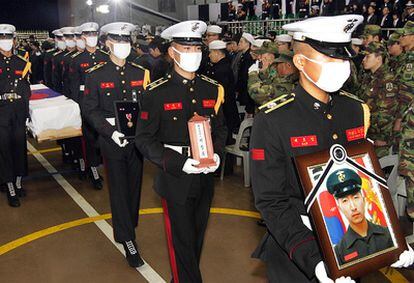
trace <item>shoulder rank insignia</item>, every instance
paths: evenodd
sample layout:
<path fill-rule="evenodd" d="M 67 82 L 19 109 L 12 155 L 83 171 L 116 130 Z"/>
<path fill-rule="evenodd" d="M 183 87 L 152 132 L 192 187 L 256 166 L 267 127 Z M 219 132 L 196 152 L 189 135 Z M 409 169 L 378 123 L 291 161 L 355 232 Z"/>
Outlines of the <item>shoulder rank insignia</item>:
<path fill-rule="evenodd" d="M 366 103 L 362 100 L 357 96 L 353 94 L 343 90 L 340 90 L 339 93 L 340 95 L 349 97 L 350 98 L 362 103 Z"/>
<path fill-rule="evenodd" d="M 47 50 L 46 49 L 46 53 L 49 53 L 55 51 L 55 48 L 51 48 Z"/>
<path fill-rule="evenodd" d="M 259 107 L 259 110 L 265 109 L 265 111 L 264 111 L 266 114 L 272 112 L 272 111 L 282 107 L 283 106 L 295 100 L 295 94 L 293 93 L 290 94 L 288 94 L 282 95 L 272 100 L 271 100 L 264 104 Z"/>
<path fill-rule="evenodd" d="M 84 51 L 78 51 L 72 55 L 71 56 L 72 59 L 76 57 Z"/>
<path fill-rule="evenodd" d="M 98 49 L 100 52 L 106 55 L 109 55 L 109 53 L 102 49 Z"/>
<path fill-rule="evenodd" d="M 102 62 L 90 68 L 85 71 L 87 73 L 91 73 L 96 70 L 104 66 L 107 62 Z"/>
<path fill-rule="evenodd" d="M 142 66 L 133 62 L 129 62 L 130 64 L 131 65 L 135 67 L 139 68 L 143 70 L 147 70 Z"/>
<path fill-rule="evenodd" d="M 169 81 L 170 76 L 165 76 L 167 77 L 163 77 L 149 84 L 147 88 L 148 90 L 152 90 L 167 82 L 168 81 Z"/>
<path fill-rule="evenodd" d="M 29 62 L 27 59 L 22 56 L 17 54 L 16 56 L 25 62 Z"/>
<path fill-rule="evenodd" d="M 211 83 L 216 85 L 220 84 L 218 82 L 204 75 L 200 75 L 200 78 L 203 80 Z"/>
<path fill-rule="evenodd" d="M 53 53 L 53 56 L 56 56 L 62 53 L 64 51 L 62 50 L 58 50 L 57 52 Z"/>

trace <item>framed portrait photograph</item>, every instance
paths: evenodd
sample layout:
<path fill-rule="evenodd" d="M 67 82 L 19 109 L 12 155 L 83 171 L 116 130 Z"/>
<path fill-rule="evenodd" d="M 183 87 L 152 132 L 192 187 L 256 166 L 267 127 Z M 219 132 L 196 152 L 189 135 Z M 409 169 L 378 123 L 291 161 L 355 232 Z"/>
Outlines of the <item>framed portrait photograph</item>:
<path fill-rule="evenodd" d="M 322 152 L 296 157 L 295 164 L 299 180 L 305 196 L 305 205 L 311 217 L 313 230 L 318 239 L 319 245 L 330 275 L 334 279 L 343 276 L 349 276 L 357 278 L 391 264 L 398 260 L 400 254 L 407 249 L 405 238 L 401 231 L 398 218 L 380 166 L 373 147 L 368 141 L 360 144 L 346 147 L 335 145 L 329 150 Z"/>

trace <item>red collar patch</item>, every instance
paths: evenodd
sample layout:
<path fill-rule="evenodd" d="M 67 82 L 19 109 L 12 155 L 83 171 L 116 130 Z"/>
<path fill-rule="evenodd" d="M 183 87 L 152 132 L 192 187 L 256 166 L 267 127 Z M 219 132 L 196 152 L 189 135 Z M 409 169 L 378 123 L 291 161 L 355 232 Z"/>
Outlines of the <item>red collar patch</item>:
<path fill-rule="evenodd" d="M 316 146 L 318 145 L 317 136 L 315 135 L 309 135 L 307 136 L 302 136 L 292 137 L 290 138 L 291 146 L 294 148 L 307 147 Z"/>
<path fill-rule="evenodd" d="M 358 252 L 356 251 L 353 252 L 344 256 L 344 260 L 347 261 L 348 261 L 357 257 L 358 257 Z"/>
<path fill-rule="evenodd" d="M 182 110 L 182 103 L 180 102 L 175 102 L 173 103 L 165 103 L 164 105 L 164 109 L 165 111 L 178 110 Z"/>
<path fill-rule="evenodd" d="M 113 82 L 102 82 L 100 85 L 101 89 L 103 89 L 114 88 L 115 86 Z"/>
<path fill-rule="evenodd" d="M 364 126 L 363 126 L 355 128 L 346 130 L 346 134 L 348 142 L 349 141 L 353 141 L 365 138 L 365 131 Z"/>
<path fill-rule="evenodd" d="M 214 100 L 203 100 L 202 102 L 203 108 L 214 108 L 215 104 L 216 104 L 216 100 L 212 99 Z"/>
<path fill-rule="evenodd" d="M 22 75 L 23 73 L 23 71 L 21 70 L 16 70 L 15 73 L 17 75 Z"/>
<path fill-rule="evenodd" d="M 130 82 L 130 86 L 133 87 L 142 86 L 143 84 L 143 80 L 138 80 L 140 81 L 132 81 Z"/>

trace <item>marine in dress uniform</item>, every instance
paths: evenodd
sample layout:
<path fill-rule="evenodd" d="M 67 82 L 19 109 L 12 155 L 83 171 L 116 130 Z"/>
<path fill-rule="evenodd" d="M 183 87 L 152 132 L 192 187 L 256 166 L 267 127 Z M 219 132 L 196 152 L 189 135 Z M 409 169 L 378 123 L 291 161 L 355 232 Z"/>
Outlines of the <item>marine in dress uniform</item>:
<path fill-rule="evenodd" d="M 83 109 L 83 99 L 85 84 L 85 78 L 87 70 L 96 66 L 109 60 L 108 53 L 102 50 L 97 48 L 99 27 L 97 23 L 90 22 L 92 23 L 86 23 L 80 26 L 79 30 L 81 33 L 81 40 L 85 42 L 85 49 L 83 52 L 74 54 L 69 69 L 70 85 L 72 97 L 71 98 L 79 104 L 81 108 L 82 118 L 82 130 L 83 134 L 82 141 L 84 159 L 86 163 L 86 168 L 89 168 L 91 180 L 95 189 L 102 189 L 102 180 L 97 171 L 97 167 L 102 163 L 101 158 L 98 141 L 98 134 L 88 122 L 85 118 L 85 115 Z"/>
<path fill-rule="evenodd" d="M 223 89 L 221 85 L 209 78 L 195 73 L 200 65 L 201 59 L 201 38 L 206 28 L 205 23 L 200 21 L 185 21 L 168 28 L 160 36 L 173 41 L 168 51 L 174 62 L 174 71 L 169 75 L 151 84 L 144 96 L 135 141 L 137 146 L 143 155 L 158 166 L 158 172 L 155 178 L 154 185 L 156 191 L 162 198 L 172 273 L 174 283 L 183 282 L 202 282 L 202 277 L 199 266 L 200 258 L 214 190 L 214 174 L 209 174 L 216 171 L 220 162 L 219 154 L 223 152 L 227 135 L 227 131 L 221 106 L 224 95 Z M 189 132 L 187 122 L 196 114 L 210 118 L 214 152 L 215 166 L 204 168 L 197 168 L 198 161 L 191 158 Z"/>
<path fill-rule="evenodd" d="M 29 116 L 28 109 L 30 94 L 31 96 L 29 81 L 28 82 L 31 64 L 22 57 L 18 55 L 14 55 L 12 50 L 15 27 L 7 24 L 2 24 L 0 27 L 0 39 L 1 37 L 0 51 L 1 55 L 0 60 L 0 144 L 0 184 L 7 183 L 7 196 L 9 205 L 15 207 L 20 206 L 19 197 L 25 196 L 25 192 L 22 186 L 22 177 L 27 175 L 27 157 L 26 134 L 26 120 Z"/>
<path fill-rule="evenodd" d="M 55 47 L 50 49 L 45 52 L 43 63 L 44 64 L 43 71 L 44 84 L 49 88 L 53 88 L 52 81 L 52 58 L 55 53 L 60 50 L 64 50 L 66 47 L 64 44 L 63 38 L 63 34 L 57 29 L 57 30 L 52 31 L 55 43 Z"/>
<path fill-rule="evenodd" d="M 295 54 L 293 60 L 300 73 L 299 85 L 293 91 L 268 102 L 261 107 L 262 111 L 255 117 L 251 139 L 252 185 L 256 205 L 264 220 L 268 231 L 253 256 L 261 259 L 266 262 L 269 282 L 318 282 L 315 275 L 317 266 L 323 266 L 321 255 L 313 233 L 302 221 L 301 217 L 307 217 L 302 193 L 298 183 L 292 161 L 292 157 L 328 149 L 332 145 L 337 143 L 345 145 L 359 142 L 364 139 L 368 127 L 369 115 L 368 107 L 349 94 L 339 90 L 350 74 L 348 61 L 354 53 L 351 47 L 351 33 L 363 19 L 361 15 L 347 15 L 332 17 L 317 17 L 284 26 L 285 30 L 293 32 Z M 334 73 L 326 69 L 326 62 L 333 62 L 337 68 Z"/>
<path fill-rule="evenodd" d="M 110 51 L 109 60 L 88 70 L 86 75 L 83 102 L 83 114 L 88 122 L 99 135 L 99 142 L 101 151 L 104 158 L 109 186 L 110 198 L 115 241 L 123 244 L 128 262 L 131 267 L 138 267 L 144 264 L 139 254 L 137 245 L 135 241 L 135 229 L 138 224 L 138 215 L 141 190 L 143 163 L 143 157 L 134 144 L 133 140 L 129 141 L 122 137 L 126 136 L 115 128 L 115 118 L 114 101 L 132 101 L 140 99 L 142 91 L 146 88 L 150 81 L 150 72 L 140 66 L 125 60 L 131 51 L 130 34 L 136 27 L 128 23 L 117 22 L 105 25 L 101 29 L 101 33 L 107 34 L 106 45 Z"/>
<path fill-rule="evenodd" d="M 362 185 L 362 181 L 359 175 L 350 168 L 336 170 L 329 175 L 327 179 L 327 188 L 329 193 L 333 195 L 336 200 L 337 205 L 342 214 L 347 218 L 349 225 L 346 232 L 340 241 L 335 247 L 335 253 L 338 260 L 339 264 L 344 264 L 355 260 L 360 259 L 378 252 L 383 251 L 394 246 L 390 233 L 387 227 L 375 224 L 365 218 L 365 197 L 361 191 Z"/>

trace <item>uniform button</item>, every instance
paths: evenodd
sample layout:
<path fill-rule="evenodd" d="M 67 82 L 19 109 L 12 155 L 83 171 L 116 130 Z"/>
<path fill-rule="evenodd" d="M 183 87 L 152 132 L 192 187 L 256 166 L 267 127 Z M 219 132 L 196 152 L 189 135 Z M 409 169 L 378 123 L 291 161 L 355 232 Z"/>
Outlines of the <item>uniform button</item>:
<path fill-rule="evenodd" d="M 195 90 L 192 88 L 189 89 L 191 93 L 192 92 Z"/>
<path fill-rule="evenodd" d="M 110 96 L 110 93 L 105 94 L 108 96 Z"/>
<path fill-rule="evenodd" d="M 336 140 L 338 139 L 338 135 L 337 134 L 333 134 L 332 137 L 335 141 Z"/>
<path fill-rule="evenodd" d="M 197 115 L 197 112 L 192 113 L 195 115 Z"/>
<path fill-rule="evenodd" d="M 6 64 L 9 64 L 9 61 L 6 61 Z"/>
<path fill-rule="evenodd" d="M 120 82 L 123 84 L 125 84 L 125 81 L 123 80 Z"/>
<path fill-rule="evenodd" d="M 92 64 L 96 65 L 98 63 L 95 62 Z"/>
<path fill-rule="evenodd" d="M 11 76 L 9 75 L 6 77 L 11 78 Z"/>
<path fill-rule="evenodd" d="M 124 75 L 124 72 L 119 73 L 122 75 Z"/>
<path fill-rule="evenodd" d="M 182 84 L 187 84 L 188 80 L 183 79 L 185 80 L 181 81 L 184 83 Z"/>
<path fill-rule="evenodd" d="M 128 99 L 125 98 L 122 100 L 126 101 Z"/>
<path fill-rule="evenodd" d="M 8 71 L 10 71 L 10 68 L 5 69 Z"/>
<path fill-rule="evenodd" d="M 168 75 L 167 78 L 171 78 L 171 75 Z"/>
<path fill-rule="evenodd" d="M 116 69 L 117 70 L 121 69 L 117 66 Z"/>
<path fill-rule="evenodd" d="M 320 108 L 320 104 L 317 102 L 315 102 L 313 106 L 315 110 L 318 110 Z"/>
<path fill-rule="evenodd" d="M 126 90 L 123 90 L 123 93 L 126 93 Z"/>
<path fill-rule="evenodd" d="M 92 59 L 95 59 L 95 56 L 92 56 Z"/>
<path fill-rule="evenodd" d="M 195 104 L 196 102 L 195 98 L 194 100 L 193 98 L 192 103 Z"/>
<path fill-rule="evenodd" d="M 328 120 L 331 120 L 332 119 L 332 115 L 331 114 L 327 114 L 327 116 L 326 116 Z"/>
<path fill-rule="evenodd" d="M 178 118 L 177 117 L 173 117 L 173 119 L 175 122 Z"/>

